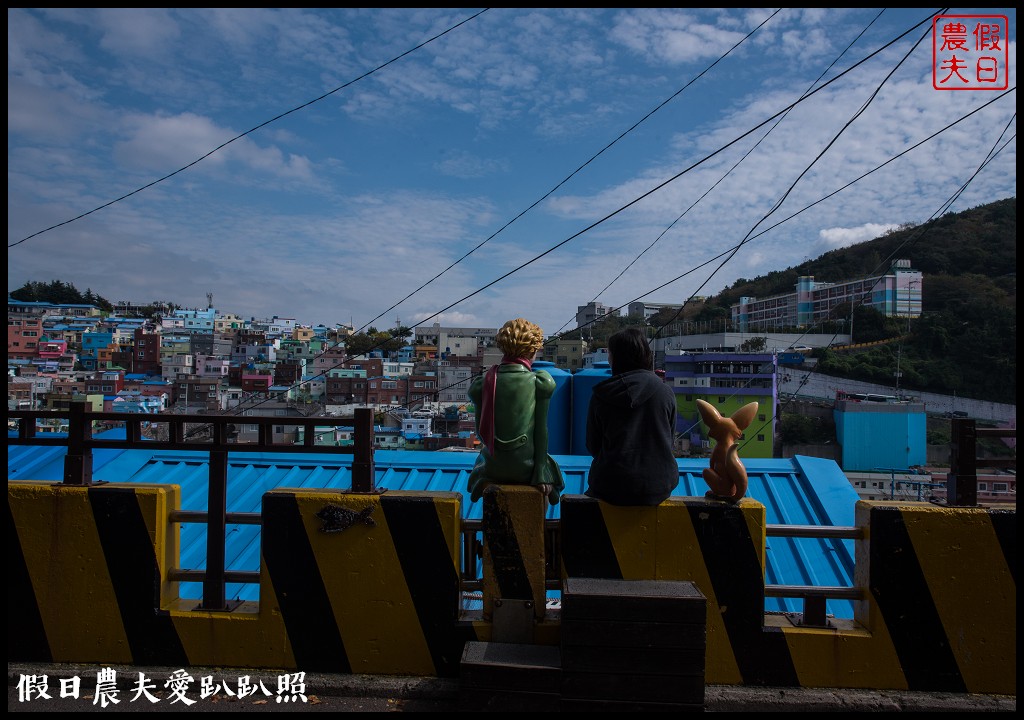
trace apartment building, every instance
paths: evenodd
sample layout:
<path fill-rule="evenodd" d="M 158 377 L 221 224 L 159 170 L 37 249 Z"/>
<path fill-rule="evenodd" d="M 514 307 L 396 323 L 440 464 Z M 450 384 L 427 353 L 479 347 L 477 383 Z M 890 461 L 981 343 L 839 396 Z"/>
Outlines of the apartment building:
<path fill-rule="evenodd" d="M 834 283 L 815 281 L 813 276 L 801 276 L 798 280 L 794 292 L 762 299 L 746 296 L 730 308 L 733 327 L 742 332 L 779 328 L 808 327 L 829 320 L 843 320 L 834 313 L 841 306 L 864 306 L 873 308 L 888 317 L 916 318 L 921 315 L 923 284 L 922 272 L 912 269 L 908 258 L 894 261 L 886 275 Z"/>

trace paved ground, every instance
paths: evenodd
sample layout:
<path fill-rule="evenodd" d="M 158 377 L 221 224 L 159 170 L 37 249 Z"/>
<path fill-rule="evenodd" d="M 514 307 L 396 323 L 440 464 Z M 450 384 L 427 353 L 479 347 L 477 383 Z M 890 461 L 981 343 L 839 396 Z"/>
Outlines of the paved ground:
<path fill-rule="evenodd" d="M 86 665 L 8 663 L 8 712 L 184 712 L 450 712 L 477 711 L 460 706 L 457 679 L 305 673 L 303 677 L 266 671 L 191 667 L 184 669 L 191 681 L 186 681 L 180 668 L 148 668 L 115 666 L 117 693 L 97 695 L 97 676 L 102 667 Z M 709 712 L 1016 712 L 1016 696 L 888 691 L 708 686 L 705 692 L 705 709 Z M 76 677 L 80 680 L 78 697 L 60 698 L 62 686 L 70 690 Z M 139 672 L 143 673 L 154 702 L 138 691 Z M 220 691 L 202 698 L 204 677 L 211 686 L 218 685 Z M 38 695 L 45 674 L 47 699 Z M 277 702 L 278 697 L 289 697 L 288 702 Z M 175 686 L 174 677 L 183 677 Z M 28 689 L 29 677 L 35 684 Z"/>

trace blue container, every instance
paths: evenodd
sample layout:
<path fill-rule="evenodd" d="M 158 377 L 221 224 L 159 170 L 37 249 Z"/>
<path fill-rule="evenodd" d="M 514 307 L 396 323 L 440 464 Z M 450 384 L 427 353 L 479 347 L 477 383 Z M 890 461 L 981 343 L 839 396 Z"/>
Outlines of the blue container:
<path fill-rule="evenodd" d="M 571 441 L 571 417 L 572 374 L 566 370 L 556 367 L 553 362 L 537 360 L 532 363 L 532 370 L 543 370 L 549 373 L 555 382 L 556 388 L 551 400 L 548 413 L 549 454 L 556 455 L 570 455 Z"/>
<path fill-rule="evenodd" d="M 595 362 L 593 368 L 582 369 L 572 376 L 572 442 L 570 454 L 575 455 L 589 455 L 586 446 L 586 425 L 590 400 L 594 386 L 612 375 L 610 365 L 607 361 Z"/>

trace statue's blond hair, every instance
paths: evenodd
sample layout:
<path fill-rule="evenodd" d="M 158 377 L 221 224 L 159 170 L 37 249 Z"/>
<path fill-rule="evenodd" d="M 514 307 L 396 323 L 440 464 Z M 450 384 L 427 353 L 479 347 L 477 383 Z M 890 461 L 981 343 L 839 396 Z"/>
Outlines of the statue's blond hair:
<path fill-rule="evenodd" d="M 514 358 L 531 358 L 544 346 L 543 333 L 539 326 L 523 318 L 519 318 L 506 322 L 497 333 L 496 343 L 506 356 Z"/>

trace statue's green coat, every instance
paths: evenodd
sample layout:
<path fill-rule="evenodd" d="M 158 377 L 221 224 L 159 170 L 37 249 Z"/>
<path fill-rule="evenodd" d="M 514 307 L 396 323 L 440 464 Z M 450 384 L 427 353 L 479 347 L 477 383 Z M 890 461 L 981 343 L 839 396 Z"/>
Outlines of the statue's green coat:
<path fill-rule="evenodd" d="M 494 452 L 483 446 L 468 480 L 472 501 L 478 500 L 487 484 L 551 485 L 552 489 L 548 496 L 550 504 L 557 504 L 564 487 L 564 481 L 557 463 L 547 452 L 548 442 L 547 416 L 551 398 L 556 388 L 555 380 L 544 370 L 532 371 L 519 364 L 504 364 L 498 368 L 495 390 L 494 433 Z M 476 410 L 477 435 L 480 434 L 480 410 L 484 376 L 478 376 L 468 392 Z"/>

